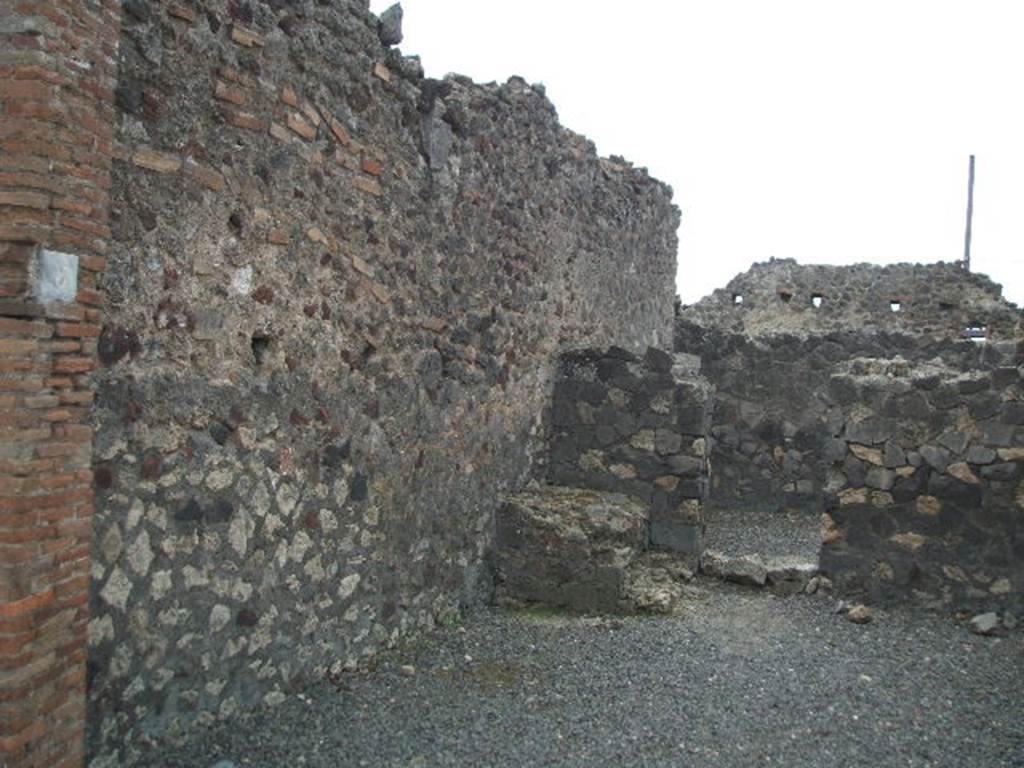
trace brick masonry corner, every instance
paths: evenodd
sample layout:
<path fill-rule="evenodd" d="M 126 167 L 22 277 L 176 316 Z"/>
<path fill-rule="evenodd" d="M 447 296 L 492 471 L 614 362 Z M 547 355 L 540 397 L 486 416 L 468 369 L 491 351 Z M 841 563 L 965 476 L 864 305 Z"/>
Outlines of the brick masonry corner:
<path fill-rule="evenodd" d="M 96 279 L 104 267 L 107 246 L 120 2 L 57 0 L 50 3 L 5 4 L 0 19 L 0 484 L 0 763 L 7 768 L 82 766 L 84 758 L 86 642 L 93 501 L 89 412 L 94 392 L 90 374 L 95 362 L 102 307 Z"/>

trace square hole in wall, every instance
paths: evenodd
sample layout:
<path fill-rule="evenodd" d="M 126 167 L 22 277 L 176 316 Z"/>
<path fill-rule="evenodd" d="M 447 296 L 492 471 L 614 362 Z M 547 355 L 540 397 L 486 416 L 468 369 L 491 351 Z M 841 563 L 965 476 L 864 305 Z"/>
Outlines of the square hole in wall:
<path fill-rule="evenodd" d="M 250 341 L 251 349 L 256 366 L 262 366 L 267 354 L 271 342 L 271 338 L 262 332 L 257 331 L 252 334 Z"/>
<path fill-rule="evenodd" d="M 823 305 L 824 301 L 824 295 L 816 293 L 812 294 L 811 301 L 813 308 L 819 308 Z"/>
<path fill-rule="evenodd" d="M 792 298 L 792 292 L 785 290 L 778 290 L 778 296 L 781 301 L 785 303 L 789 303 Z"/>
<path fill-rule="evenodd" d="M 738 293 L 734 293 L 732 296 L 732 300 L 734 305 L 739 305 L 743 303 L 744 298 L 742 294 Z"/>
<path fill-rule="evenodd" d="M 987 339 L 987 325 L 979 323 L 973 323 L 966 326 L 962 332 L 962 337 L 976 343 L 984 343 Z"/>
<path fill-rule="evenodd" d="M 897 313 L 902 310 L 902 304 L 900 300 L 896 299 L 891 299 L 889 303 L 890 312 Z"/>

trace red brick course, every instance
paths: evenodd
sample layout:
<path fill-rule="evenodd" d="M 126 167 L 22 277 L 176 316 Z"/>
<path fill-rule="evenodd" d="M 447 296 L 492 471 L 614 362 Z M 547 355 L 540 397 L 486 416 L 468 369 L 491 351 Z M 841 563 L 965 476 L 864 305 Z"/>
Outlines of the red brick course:
<path fill-rule="evenodd" d="M 0 765 L 10 768 L 83 766 L 84 760 L 86 626 L 87 622 L 92 512 L 91 430 L 86 421 L 93 394 L 88 373 L 94 368 L 103 297 L 96 289 L 95 274 L 105 269 L 114 131 L 114 95 L 121 3 L 113 0 L 90 4 L 67 0 L 14 3 L 0 43 Z M 79 257 L 78 294 L 74 302 L 43 304 L 35 298 L 31 266 L 41 246 Z"/>

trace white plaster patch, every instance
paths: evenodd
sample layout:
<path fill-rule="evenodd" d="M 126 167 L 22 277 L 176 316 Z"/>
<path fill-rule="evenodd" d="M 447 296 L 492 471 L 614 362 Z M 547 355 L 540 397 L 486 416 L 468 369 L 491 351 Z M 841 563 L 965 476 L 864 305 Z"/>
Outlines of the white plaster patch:
<path fill-rule="evenodd" d="M 35 283 L 35 295 L 42 303 L 57 302 L 74 302 L 77 296 L 79 259 L 77 255 L 44 249 L 39 254 L 34 277 Z"/>
<path fill-rule="evenodd" d="M 232 291 L 238 294 L 247 295 L 251 292 L 252 288 L 253 270 L 251 266 L 247 266 L 236 269 L 231 280 L 231 287 Z"/>

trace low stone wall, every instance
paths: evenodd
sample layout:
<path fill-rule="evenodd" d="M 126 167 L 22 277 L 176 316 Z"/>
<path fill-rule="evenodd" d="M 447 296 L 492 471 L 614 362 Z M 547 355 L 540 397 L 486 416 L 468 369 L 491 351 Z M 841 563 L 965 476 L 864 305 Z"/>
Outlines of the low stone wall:
<path fill-rule="evenodd" d="M 1021 367 L 999 367 L 989 371 L 958 373 L 938 364 L 911 365 L 901 360 L 854 359 L 830 380 L 829 394 L 847 413 L 841 432 L 846 454 L 832 465 L 826 482 L 831 493 L 824 518 L 821 569 L 831 575 L 841 591 L 864 593 L 875 600 L 915 598 L 931 604 L 976 610 L 1020 610 L 1024 604 L 1024 385 Z"/>
<path fill-rule="evenodd" d="M 709 476 L 706 436 L 710 421 L 711 390 L 705 381 L 693 373 L 692 360 L 684 355 L 677 358 L 651 347 L 642 358 L 618 347 L 603 351 L 590 350 L 568 353 L 561 358 L 550 411 L 550 444 L 546 477 L 548 483 L 624 493 L 643 501 L 649 508 L 651 545 L 699 556 L 702 547 L 703 503 L 707 495 Z"/>
<path fill-rule="evenodd" d="M 505 604 L 538 604 L 596 612 L 617 612 L 629 610 L 628 582 L 630 566 L 647 545 L 648 530 L 647 511 L 644 505 L 626 495 L 580 489 L 543 486 L 507 497 L 498 512 L 495 543 L 498 567 L 496 599 Z"/>
<path fill-rule="evenodd" d="M 1021 310 L 1001 297 L 1001 288 L 984 275 L 968 272 L 953 263 L 831 266 L 798 264 L 793 259 L 775 259 L 755 265 L 697 303 L 678 310 L 674 350 L 701 356 L 703 375 L 716 387 L 711 449 L 715 475 L 710 497 L 711 506 L 736 510 L 820 513 L 825 468 L 846 449 L 835 441 L 845 413 L 826 397 L 827 383 L 839 364 L 855 357 L 901 357 L 918 362 L 938 358 L 955 371 L 988 370 L 1022 362 Z M 968 330 L 983 337 L 984 344 L 964 338 Z"/>
<path fill-rule="evenodd" d="M 677 321 L 676 350 L 701 355 L 703 375 L 715 385 L 714 423 L 711 428 L 711 458 L 715 471 L 708 502 L 714 507 L 733 510 L 805 512 L 819 515 L 827 467 L 845 454 L 845 444 L 837 439 L 844 420 L 844 409 L 829 397 L 828 380 L 843 362 L 856 357 L 902 357 L 913 362 L 939 359 L 953 371 L 985 371 L 1019 364 L 1021 351 L 1015 339 L 981 344 L 954 338 L 924 338 L 904 333 L 872 333 L 857 329 L 805 335 L 749 335 L 698 325 L 685 315 Z"/>

